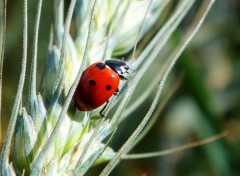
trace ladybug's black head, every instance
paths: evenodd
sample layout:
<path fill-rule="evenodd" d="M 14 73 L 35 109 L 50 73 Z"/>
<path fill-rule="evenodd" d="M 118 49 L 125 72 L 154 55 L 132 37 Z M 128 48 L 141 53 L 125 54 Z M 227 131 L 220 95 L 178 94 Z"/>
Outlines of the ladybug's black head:
<path fill-rule="evenodd" d="M 107 65 L 113 70 L 121 77 L 119 78 L 127 79 L 121 74 L 127 73 L 128 69 L 129 71 L 129 67 L 124 61 L 114 60 L 106 60 L 105 63 Z"/>

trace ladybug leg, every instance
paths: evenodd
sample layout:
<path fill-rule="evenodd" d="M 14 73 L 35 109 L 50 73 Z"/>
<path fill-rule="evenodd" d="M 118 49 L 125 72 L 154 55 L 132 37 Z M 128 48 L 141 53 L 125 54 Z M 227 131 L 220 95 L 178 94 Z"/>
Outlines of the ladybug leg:
<path fill-rule="evenodd" d="M 101 117 L 105 117 L 105 115 L 103 113 L 109 103 L 109 100 L 107 100 L 106 103 L 99 113 Z"/>
<path fill-rule="evenodd" d="M 118 95 L 119 91 L 119 89 L 117 89 L 114 94 L 114 95 Z"/>
<path fill-rule="evenodd" d="M 120 79 L 125 80 L 129 80 L 124 76 L 119 74 Z"/>

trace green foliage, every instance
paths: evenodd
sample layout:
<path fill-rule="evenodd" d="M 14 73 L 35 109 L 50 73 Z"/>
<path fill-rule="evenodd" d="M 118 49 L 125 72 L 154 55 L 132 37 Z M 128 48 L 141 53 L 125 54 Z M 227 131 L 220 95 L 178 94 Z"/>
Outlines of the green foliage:
<path fill-rule="evenodd" d="M 40 0 L 36 5 L 25 0 L 23 4 L 23 36 L 22 67 L 19 82 L 5 139 L 2 148 L 0 162 L 0 175 L 84 175 L 93 170 L 93 166 L 109 162 L 99 175 L 109 175 L 122 159 L 153 157 L 171 153 L 205 144 L 226 136 L 226 132 L 204 140 L 186 144 L 167 151 L 132 155 L 127 155 L 149 132 L 159 120 L 160 115 L 167 102 L 181 84 L 170 73 L 180 56 L 192 40 L 202 24 L 215 0 L 206 0 L 200 3 L 190 0 L 177 1 L 159 0 L 140 1 L 136 0 L 107 0 L 81 1 L 71 0 L 69 4 L 59 0 L 54 0 L 52 10 L 48 12 L 49 16 L 53 16 L 53 22 L 44 29 L 44 17 L 47 12 L 45 10 L 50 2 L 44 2 Z M 131 68 L 127 81 L 121 83 L 119 95 L 112 97 L 104 118 L 99 117 L 99 108 L 91 112 L 80 112 L 75 108 L 72 98 L 83 71 L 89 64 L 110 59 L 122 59 L 122 56 Z M 194 119 L 206 130 L 202 133 L 195 121 L 189 119 L 187 115 L 175 123 L 167 120 L 163 131 L 168 137 L 172 135 L 183 139 L 180 135 L 193 133 L 202 138 L 219 133 L 223 129 L 216 125 L 212 128 L 211 124 L 220 122 L 216 118 L 220 113 L 215 110 L 213 98 L 197 69 L 197 64 L 188 59 L 192 55 L 188 52 L 178 68 L 185 68 L 185 78 L 183 82 L 188 81 L 191 89 L 194 93 L 203 112 L 210 120 L 203 119 L 203 115 L 185 101 L 183 109 L 188 109 Z M 221 155 L 224 145 L 219 142 L 204 148 L 204 149 L 212 168 L 222 167 L 216 173 L 230 174 L 228 167 L 224 159 L 226 154 Z M 0 36 L 1 46 L 0 50 L 1 62 L 3 62 L 5 35 L 4 0 L 0 5 L 3 10 L 0 17 L 1 29 Z M 128 133 L 123 145 L 113 146 L 120 141 L 118 136 L 122 129 Z M 178 126 L 186 117 L 187 121 L 184 133 L 178 132 Z M 49 42 L 42 40 L 43 32 L 50 37 Z M 41 79 L 42 62 L 46 63 L 44 74 Z M 34 24 L 30 23 L 33 12 L 35 18 Z M 27 70 L 30 76 L 29 81 L 25 81 Z M 28 69 L 27 58 L 32 58 Z M 45 55 L 41 51 L 41 47 L 45 48 Z M 172 83 L 166 83 L 170 76 Z M 193 131 L 186 130 L 189 125 Z M 130 122 L 126 127 L 121 124 Z M 31 57 L 26 53 L 29 49 Z M 37 10 L 32 12 L 30 7 Z M 135 125 L 131 125 L 132 118 Z M 170 113 L 165 116 L 172 117 Z M 179 112 L 175 117 L 181 116 Z M 188 143 L 184 140 L 180 143 Z M 12 147 L 12 155 L 9 154 Z M 2 71 L 0 67 L 0 76 Z M 1 92 L 2 82 L 0 86 Z M 24 98 L 26 94 L 28 98 Z"/>

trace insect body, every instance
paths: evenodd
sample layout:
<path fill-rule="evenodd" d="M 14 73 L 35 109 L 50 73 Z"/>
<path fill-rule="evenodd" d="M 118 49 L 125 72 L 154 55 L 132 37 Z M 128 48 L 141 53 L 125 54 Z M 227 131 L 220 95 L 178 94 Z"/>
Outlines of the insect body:
<path fill-rule="evenodd" d="M 98 62 L 91 65 L 84 71 L 81 77 L 81 78 L 74 95 L 74 100 L 77 107 L 80 111 L 90 111 L 97 108 L 106 102 L 107 103 L 109 98 L 118 91 L 118 87 L 120 82 L 120 79 L 127 79 L 122 75 L 127 72 L 129 68 L 125 62 L 123 61 L 112 60 L 108 60 L 104 62 L 106 63 L 100 62 Z M 103 116 L 101 113 L 102 113 L 106 106 L 108 104 L 106 104 L 99 114 Z"/>

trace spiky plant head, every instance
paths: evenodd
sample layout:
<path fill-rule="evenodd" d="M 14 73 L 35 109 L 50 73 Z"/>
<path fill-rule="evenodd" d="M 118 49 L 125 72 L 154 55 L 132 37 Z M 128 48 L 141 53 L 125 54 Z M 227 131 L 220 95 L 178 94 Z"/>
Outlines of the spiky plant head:
<path fill-rule="evenodd" d="M 181 44 L 165 62 L 158 54 L 187 13 L 194 1 L 186 0 L 179 2 L 165 23 L 160 22 L 161 14 L 169 4 L 169 0 L 151 0 L 147 1 L 131 0 L 115 0 L 79 1 L 71 0 L 65 21 L 64 16 L 63 1 L 54 0 L 54 21 L 51 32 L 46 65 L 46 73 L 43 87 L 45 92 L 36 93 L 36 57 L 38 33 L 38 26 L 34 34 L 36 35 L 31 70 L 29 102 L 17 108 L 18 113 L 13 140 L 13 163 L 17 173 L 29 175 L 84 175 L 92 165 L 111 160 L 110 169 L 104 170 L 102 174 L 107 175 L 119 161 L 122 154 L 127 153 L 136 143 L 134 142 L 150 118 L 156 106 L 164 84 L 169 73 L 177 59 L 201 24 L 201 20 L 187 33 Z M 91 112 L 82 112 L 77 110 L 72 99 L 77 84 L 84 69 L 89 65 L 97 61 L 104 61 L 110 59 L 122 59 L 123 55 L 125 60 L 131 67 L 128 80 L 120 85 L 121 90 L 118 96 L 110 99 L 110 105 L 105 118 L 101 118 L 99 114 L 99 108 Z M 148 94 L 135 100 L 133 105 L 127 104 L 136 88 L 138 83 L 154 61 L 159 63 L 159 70 L 152 82 L 153 88 L 160 84 L 154 100 L 144 119 L 119 152 L 115 152 L 108 144 L 108 138 L 117 128 L 120 122 L 146 99 Z M 1 173 L 15 173 L 10 165 L 5 168 Z M 40 0 L 36 18 L 40 20 L 41 2 Z M 74 34 L 69 33 L 70 25 L 74 30 Z M 137 48 L 136 44 L 141 41 L 142 47 Z M 207 15 L 202 12 L 202 19 Z M 152 39 L 147 38 L 149 34 Z M 208 11 L 207 6 L 204 12 Z M 36 25 L 40 24 L 37 20 Z M 212 2 L 207 5 L 211 6 Z"/>

